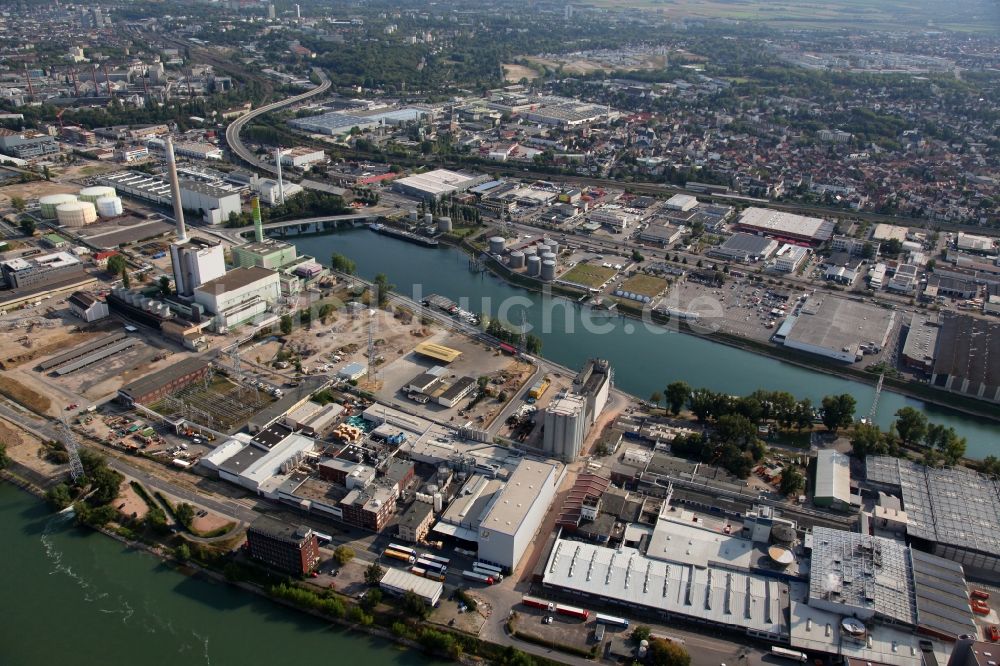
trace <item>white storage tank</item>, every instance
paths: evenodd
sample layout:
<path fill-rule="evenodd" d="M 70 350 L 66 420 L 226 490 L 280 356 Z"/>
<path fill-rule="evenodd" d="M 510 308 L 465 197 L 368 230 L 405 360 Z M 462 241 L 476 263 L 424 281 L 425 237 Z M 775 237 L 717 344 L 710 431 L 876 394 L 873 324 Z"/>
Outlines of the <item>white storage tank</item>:
<path fill-rule="evenodd" d="M 105 186 L 93 186 L 81 189 L 79 193 L 80 200 L 94 203 L 98 199 L 104 197 L 112 197 L 117 195 L 116 191 L 113 187 Z"/>
<path fill-rule="evenodd" d="M 123 207 L 121 198 L 117 196 L 100 197 L 96 202 L 97 213 L 101 217 L 116 217 L 123 214 Z"/>
<path fill-rule="evenodd" d="M 556 262 L 556 255 L 551 252 L 547 252 L 540 255 L 543 262 L 545 261 L 549 261 Z"/>
<path fill-rule="evenodd" d="M 408 214 L 410 222 L 414 224 L 418 223 L 418 211 L 415 209 L 410 209 Z"/>
<path fill-rule="evenodd" d="M 558 255 L 560 251 L 560 247 L 556 241 L 548 240 L 547 239 L 546 243 L 549 247 L 550 251 L 554 254 Z"/>
<path fill-rule="evenodd" d="M 57 219 L 57 207 L 62 204 L 67 203 L 72 203 L 78 200 L 75 194 L 52 194 L 43 196 L 39 198 L 40 209 L 40 213 L 43 218 L 52 220 Z"/>
<path fill-rule="evenodd" d="M 425 214 L 424 218 L 425 224 L 429 226 L 433 225 L 433 214 L 429 212 Z"/>
<path fill-rule="evenodd" d="M 94 222 L 98 219 L 94 204 L 86 201 L 74 201 L 61 204 L 56 207 L 56 217 L 59 225 L 69 227 L 81 227 Z"/>
<path fill-rule="evenodd" d="M 533 277 L 539 277 L 541 270 L 541 259 L 537 256 L 528 256 L 526 265 L 527 267 L 526 275 Z"/>
<path fill-rule="evenodd" d="M 451 218 L 446 216 L 438 218 L 438 231 L 442 233 L 450 233 L 453 227 Z"/>
<path fill-rule="evenodd" d="M 489 252 L 492 254 L 500 254 L 504 251 L 505 245 L 505 239 L 500 236 L 495 236 L 490 238 L 489 239 Z"/>
<path fill-rule="evenodd" d="M 556 263 L 552 260 L 543 260 L 541 263 L 541 279 L 545 281 L 551 281 L 555 279 L 556 269 Z"/>
<path fill-rule="evenodd" d="M 443 497 L 442 493 L 438 492 L 433 494 L 433 509 L 435 513 L 440 513 L 443 509 Z"/>
<path fill-rule="evenodd" d="M 536 246 L 537 255 L 542 256 L 550 252 L 550 246 L 544 242 L 540 243 Z"/>
<path fill-rule="evenodd" d="M 510 253 L 510 258 L 509 265 L 511 269 L 519 269 L 524 267 L 526 259 L 524 252 L 519 251 L 515 251 Z"/>

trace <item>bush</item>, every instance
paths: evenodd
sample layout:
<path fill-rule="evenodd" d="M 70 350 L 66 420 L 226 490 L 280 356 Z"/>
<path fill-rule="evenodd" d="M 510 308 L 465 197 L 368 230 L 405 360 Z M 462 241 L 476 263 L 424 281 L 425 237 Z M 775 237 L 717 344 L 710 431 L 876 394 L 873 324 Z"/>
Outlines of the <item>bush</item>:
<path fill-rule="evenodd" d="M 73 500 L 73 495 L 70 490 L 69 486 L 64 483 L 60 483 L 47 491 L 45 496 L 47 501 L 54 510 L 61 511 L 71 504 Z"/>

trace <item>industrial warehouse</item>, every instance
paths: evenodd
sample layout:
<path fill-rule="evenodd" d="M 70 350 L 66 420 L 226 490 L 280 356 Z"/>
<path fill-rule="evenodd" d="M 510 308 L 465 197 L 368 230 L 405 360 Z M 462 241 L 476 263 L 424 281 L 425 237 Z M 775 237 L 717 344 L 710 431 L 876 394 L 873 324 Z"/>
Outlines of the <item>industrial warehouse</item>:
<path fill-rule="evenodd" d="M 802 304 L 797 314 L 790 315 L 781 326 L 776 334 L 775 339 L 790 348 L 853 364 L 862 358 L 866 351 L 879 351 L 886 345 L 896 317 L 896 313 L 871 305 L 828 295 L 814 295 Z"/>
<path fill-rule="evenodd" d="M 996 576 L 1000 568 L 1000 486 L 997 481 L 972 471 L 958 468 L 938 469 L 923 466 L 913 462 L 885 456 L 868 456 L 865 461 L 867 483 L 876 489 L 883 490 L 902 501 L 902 511 L 896 520 L 907 537 L 928 552 L 959 563 L 966 569 L 984 575 Z"/>
<path fill-rule="evenodd" d="M 736 222 L 736 226 L 740 229 L 754 233 L 769 236 L 778 240 L 795 241 L 815 245 L 831 240 L 835 226 L 833 221 L 756 207 L 746 208 Z"/>

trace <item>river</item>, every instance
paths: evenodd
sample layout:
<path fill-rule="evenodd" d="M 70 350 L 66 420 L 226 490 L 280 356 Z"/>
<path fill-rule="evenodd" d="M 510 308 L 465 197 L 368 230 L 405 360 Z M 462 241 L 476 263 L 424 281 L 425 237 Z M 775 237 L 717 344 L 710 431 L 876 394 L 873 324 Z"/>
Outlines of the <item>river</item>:
<path fill-rule="evenodd" d="M 74 527 L 70 514 L 52 514 L 43 502 L 14 487 L 0 481 L 0 534 L 4 535 L 0 561 L 0 586 L 7 611 L 0 625 L 0 663 L 6 666 L 70 663 L 80 666 L 104 666 L 108 664 L 245 666 L 258 664 L 349 663 L 358 658 L 368 666 L 421 666 L 429 662 L 418 653 L 406 651 L 377 638 L 347 632 L 234 587 L 183 575 L 146 552 L 136 552 L 99 533 Z"/>
<path fill-rule="evenodd" d="M 691 335 L 645 326 L 640 322 L 618 318 L 589 322 L 591 311 L 563 299 L 544 299 L 541 295 L 514 286 L 489 273 L 470 273 L 467 255 L 457 248 L 427 248 L 376 234 L 364 228 L 325 234 L 284 237 L 305 253 L 328 265 L 333 252 L 343 254 L 356 262 L 358 274 L 369 279 L 383 271 L 400 294 L 418 298 L 435 292 L 461 303 L 472 311 L 504 315 L 507 321 L 528 323 L 543 340 L 542 356 L 571 368 L 579 368 L 588 357 L 599 356 L 612 361 L 617 387 L 645 399 L 674 380 L 684 380 L 691 385 L 743 396 L 757 389 L 786 390 L 817 405 L 825 394 L 851 393 L 857 400 L 859 416 L 867 413 L 874 397 L 874 386 L 829 375 Z M 1000 453 L 1000 424 L 883 390 L 875 419 L 884 429 L 892 423 L 895 412 L 905 405 L 923 410 L 931 421 L 954 427 L 959 435 L 967 438 L 967 456 L 977 458 Z M 503 303 L 516 305 L 503 312 Z"/>

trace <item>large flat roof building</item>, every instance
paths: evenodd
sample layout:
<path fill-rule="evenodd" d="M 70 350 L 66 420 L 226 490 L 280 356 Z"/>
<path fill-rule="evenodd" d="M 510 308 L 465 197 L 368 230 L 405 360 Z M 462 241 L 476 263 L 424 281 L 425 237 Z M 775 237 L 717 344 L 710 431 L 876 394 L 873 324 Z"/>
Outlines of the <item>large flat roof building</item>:
<path fill-rule="evenodd" d="M 886 344 L 897 313 L 876 306 L 826 295 L 812 297 L 803 304 L 798 315 L 790 316 L 783 326 L 791 321 L 784 339 L 784 346 L 848 363 L 854 363 L 862 356 L 864 347 L 873 345 L 879 349 L 883 348 Z"/>
<path fill-rule="evenodd" d="M 464 191 L 489 179 L 488 176 L 478 175 L 441 169 L 437 169 L 423 173 L 397 179 L 393 181 L 392 188 L 402 193 L 426 199 L 438 199 L 446 195 Z"/>
<path fill-rule="evenodd" d="M 707 252 L 711 256 L 746 263 L 750 263 L 768 259 L 778 248 L 778 242 L 768 237 L 745 233 L 736 233 L 719 246 L 712 248 Z"/>
<path fill-rule="evenodd" d="M 1000 322 L 981 319 L 967 315 L 945 313 L 937 339 L 930 384 L 936 387 L 995 403 L 1000 403 Z"/>
<path fill-rule="evenodd" d="M 478 532 L 478 558 L 511 571 L 516 568 L 526 549 L 533 539 L 554 497 L 565 470 L 561 464 L 522 459 L 501 491 L 495 495 L 493 502 L 481 520 Z"/>
<path fill-rule="evenodd" d="M 888 456 L 869 456 L 866 460 L 866 479 L 874 488 L 883 489 L 900 497 L 907 517 L 907 535 L 924 549 L 938 556 L 958 562 L 966 568 L 996 575 L 1000 570 L 1000 483 L 965 468 L 936 469 Z"/>
<path fill-rule="evenodd" d="M 744 210 L 736 224 L 741 229 L 782 239 L 803 241 L 812 244 L 817 244 L 830 240 L 834 229 L 833 221 L 756 207 L 751 207 Z"/>
<path fill-rule="evenodd" d="M 786 639 L 789 632 L 787 618 L 788 584 L 762 576 L 707 564 L 698 565 L 650 559 L 638 550 L 630 547 L 610 548 L 582 542 L 557 539 L 544 568 L 543 586 L 565 593 L 583 596 L 587 599 L 632 608 L 667 619 L 676 618 L 719 625 L 770 640 Z"/>

